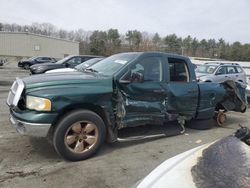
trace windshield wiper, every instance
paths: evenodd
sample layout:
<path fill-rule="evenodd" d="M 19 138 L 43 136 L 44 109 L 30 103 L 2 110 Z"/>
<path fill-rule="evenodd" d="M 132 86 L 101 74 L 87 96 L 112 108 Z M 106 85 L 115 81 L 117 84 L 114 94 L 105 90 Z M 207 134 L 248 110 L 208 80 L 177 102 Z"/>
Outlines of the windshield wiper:
<path fill-rule="evenodd" d="M 95 72 L 98 73 L 98 71 L 91 68 L 86 68 L 85 71 Z"/>

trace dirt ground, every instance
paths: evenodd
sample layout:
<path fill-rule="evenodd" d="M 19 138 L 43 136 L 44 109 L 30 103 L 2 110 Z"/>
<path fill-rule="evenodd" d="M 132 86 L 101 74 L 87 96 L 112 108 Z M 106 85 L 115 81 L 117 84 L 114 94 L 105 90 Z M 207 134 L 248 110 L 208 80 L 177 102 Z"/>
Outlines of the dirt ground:
<path fill-rule="evenodd" d="M 120 188 L 131 187 L 140 180 L 161 163 L 167 159 L 187 150 L 223 137 L 233 133 L 238 127 L 239 123 L 245 126 L 249 126 L 249 120 L 250 114 L 248 110 L 245 114 L 231 112 L 227 114 L 227 122 L 224 128 L 218 127 L 203 131 L 200 130 L 186 129 L 185 134 L 176 136 L 139 141 L 134 141 L 119 143 L 105 144 L 97 154 L 90 159 L 79 162 L 71 162 L 65 161 L 58 156 L 51 145 L 45 139 L 28 137 L 19 135 L 14 129 L 9 122 L 8 115 L 8 108 L 6 104 L 6 100 L 10 86 L 16 77 L 23 77 L 29 75 L 28 71 L 20 69 L 14 64 L 10 63 L 0 68 L 0 187 L 33 187 L 39 188 L 42 187 L 51 187 L 55 188 L 60 187 L 118 187 Z M 170 134 L 179 129 L 178 125 L 165 125 L 165 127 L 159 126 L 146 126 L 138 128 L 131 128 L 123 131 L 123 135 L 138 134 L 146 134 L 164 129 Z"/>

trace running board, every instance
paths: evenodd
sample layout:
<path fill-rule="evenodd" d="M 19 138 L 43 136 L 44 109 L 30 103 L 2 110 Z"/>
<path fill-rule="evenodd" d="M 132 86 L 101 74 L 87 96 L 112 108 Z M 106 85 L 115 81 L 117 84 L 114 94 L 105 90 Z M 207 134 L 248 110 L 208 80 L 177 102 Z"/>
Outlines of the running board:
<path fill-rule="evenodd" d="M 121 142 L 135 141 L 147 139 L 159 138 L 164 137 L 172 136 L 182 134 L 184 134 L 185 130 L 184 124 L 185 122 L 184 120 L 182 121 L 178 121 L 180 126 L 181 126 L 181 128 L 182 130 L 176 134 L 172 135 L 168 135 L 167 133 L 156 134 L 152 135 L 136 136 L 128 137 L 124 138 L 120 138 L 118 137 L 116 141 Z"/>
<path fill-rule="evenodd" d="M 168 136 L 165 134 L 157 134 L 155 135 L 141 136 L 135 136 L 124 138 L 117 138 L 118 143 L 119 142 L 123 142 L 134 141 L 153 138 L 158 138 Z"/>

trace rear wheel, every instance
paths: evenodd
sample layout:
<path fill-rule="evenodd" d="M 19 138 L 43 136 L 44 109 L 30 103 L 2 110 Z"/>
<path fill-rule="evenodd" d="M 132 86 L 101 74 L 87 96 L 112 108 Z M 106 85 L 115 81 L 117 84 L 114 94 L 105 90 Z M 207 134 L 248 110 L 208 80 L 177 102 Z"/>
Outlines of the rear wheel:
<path fill-rule="evenodd" d="M 104 123 L 101 117 L 95 113 L 91 111 L 85 110 L 77 110 L 79 111 L 74 111 L 61 120 L 57 126 L 56 126 L 53 138 L 53 144 L 55 149 L 59 155 L 68 160 L 75 161 L 87 159 L 95 154 L 103 143 L 106 135 L 106 131 Z"/>

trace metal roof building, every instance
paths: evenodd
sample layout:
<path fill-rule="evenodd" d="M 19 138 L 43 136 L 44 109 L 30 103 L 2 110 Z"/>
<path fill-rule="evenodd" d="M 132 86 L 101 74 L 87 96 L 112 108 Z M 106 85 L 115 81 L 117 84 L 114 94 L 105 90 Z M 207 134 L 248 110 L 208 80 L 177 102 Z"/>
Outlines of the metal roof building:
<path fill-rule="evenodd" d="M 68 55 L 79 55 L 79 43 L 77 42 L 62 39 L 51 37 L 24 32 L 0 32 L 0 56 L 5 57 L 14 57 L 19 59 L 24 57 L 41 56 L 48 56 L 56 58 L 62 58 Z"/>

